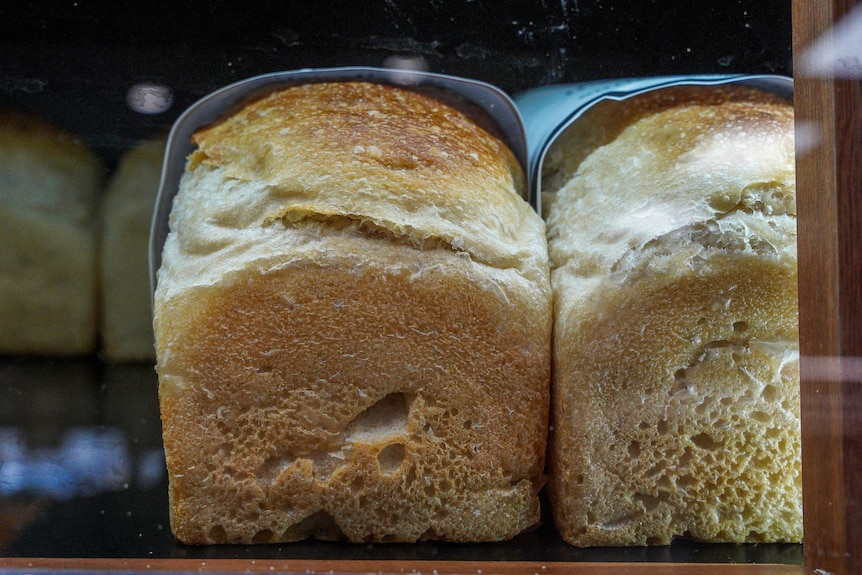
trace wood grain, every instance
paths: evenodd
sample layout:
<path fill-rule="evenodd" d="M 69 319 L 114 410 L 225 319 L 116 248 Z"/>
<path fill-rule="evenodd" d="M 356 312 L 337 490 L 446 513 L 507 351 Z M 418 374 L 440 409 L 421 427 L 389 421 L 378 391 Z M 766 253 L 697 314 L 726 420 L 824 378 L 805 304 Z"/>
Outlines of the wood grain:
<path fill-rule="evenodd" d="M 797 193 L 799 236 L 799 262 L 800 336 L 802 379 L 803 491 L 805 533 L 805 566 L 837 574 L 862 572 L 862 516 L 858 503 L 862 490 L 862 436 L 860 374 L 862 342 L 862 194 L 862 81 L 815 74 L 806 65 L 804 55 L 813 42 L 820 40 L 855 6 L 853 0 L 829 0 L 816 2 L 793 0 L 793 23 L 796 115 L 799 135 L 815 136 L 817 145 L 800 153 L 797 159 Z"/>

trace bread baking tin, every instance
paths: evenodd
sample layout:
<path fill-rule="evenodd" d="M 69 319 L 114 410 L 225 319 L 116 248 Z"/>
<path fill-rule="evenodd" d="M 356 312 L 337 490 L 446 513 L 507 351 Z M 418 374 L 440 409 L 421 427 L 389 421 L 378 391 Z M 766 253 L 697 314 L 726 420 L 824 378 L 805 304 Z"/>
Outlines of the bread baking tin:
<path fill-rule="evenodd" d="M 527 144 L 522 121 L 515 103 L 507 94 L 495 86 L 479 81 L 448 75 L 412 70 L 364 67 L 328 68 L 306 69 L 273 73 L 252 77 L 226 86 L 207 95 L 188 108 L 175 122 L 169 135 L 158 197 L 152 221 L 150 247 L 150 291 L 155 290 L 156 274 L 161 262 L 161 253 L 168 230 L 168 217 L 185 166 L 186 158 L 194 149 L 191 139 L 192 134 L 200 128 L 211 123 L 235 106 L 255 93 L 299 84 L 328 81 L 370 81 L 430 92 L 450 102 L 507 143 L 522 166 L 525 174 L 529 173 Z"/>
<path fill-rule="evenodd" d="M 589 109 L 599 102 L 608 100 L 620 102 L 644 93 L 671 87 L 684 86 L 717 86 L 727 84 L 737 84 L 773 93 L 792 100 L 794 83 L 790 77 L 778 75 L 687 75 L 683 76 L 665 76 L 645 78 L 628 78 L 546 86 L 523 92 L 514 98 L 522 119 L 526 134 L 529 164 L 529 187 L 531 194 L 530 202 L 541 213 L 541 200 L 542 188 L 541 175 L 544 161 L 548 151 L 561 134 L 573 124 Z"/>

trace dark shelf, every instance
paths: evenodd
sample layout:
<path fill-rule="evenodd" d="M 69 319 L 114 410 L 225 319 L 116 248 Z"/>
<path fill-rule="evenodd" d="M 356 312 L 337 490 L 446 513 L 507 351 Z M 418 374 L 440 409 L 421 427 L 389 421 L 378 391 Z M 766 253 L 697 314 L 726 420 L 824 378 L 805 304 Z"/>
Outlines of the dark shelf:
<path fill-rule="evenodd" d="M 433 542 L 410 544 L 352 544 L 317 541 L 251 546 L 184 546 L 174 539 L 169 529 L 167 487 L 162 457 L 157 396 L 157 377 L 151 365 L 106 365 L 98 360 L 50 361 L 22 360 L 0 361 L 0 455 L 8 455 L 0 468 L 0 525 L 13 525 L 0 545 L 0 556 L 49 558 L 258 559 L 449 561 L 637 562 L 718 563 L 769 563 L 801 565 L 803 546 L 792 544 L 705 544 L 681 540 L 665 547 L 576 549 L 568 545 L 556 533 L 545 510 L 543 526 L 507 542 L 483 544 L 457 544 Z M 17 466 L 20 472 L 13 475 L 8 466 Z"/>

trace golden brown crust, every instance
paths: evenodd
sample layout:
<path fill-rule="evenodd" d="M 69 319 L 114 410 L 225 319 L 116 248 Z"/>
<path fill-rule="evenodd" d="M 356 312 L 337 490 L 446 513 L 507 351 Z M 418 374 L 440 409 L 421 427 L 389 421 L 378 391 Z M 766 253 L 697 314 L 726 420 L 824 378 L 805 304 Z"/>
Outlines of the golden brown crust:
<path fill-rule="evenodd" d="M 536 243 L 536 225 L 529 206 L 515 190 L 524 177 L 511 151 L 456 110 L 418 93 L 388 86 L 365 83 L 326 83 L 292 87 L 261 99 L 194 137 L 201 148 L 190 157 L 189 168 L 205 165 L 238 182 L 252 182 L 266 189 L 240 200 L 223 199 L 227 204 L 215 214 L 220 228 L 242 228 L 279 222 L 294 223 L 307 218 L 348 218 L 391 233 L 394 237 L 438 241 L 493 267 L 515 267 L 540 279 L 545 242 Z M 196 235 L 210 244 L 212 234 L 208 232 Z M 522 224 L 532 227 L 526 235 L 519 232 Z"/>
<path fill-rule="evenodd" d="M 515 186 L 521 186 L 520 168 L 508 147 L 455 109 L 415 92 L 367 82 L 307 84 L 275 92 L 251 103 L 229 118 L 194 135 L 193 140 L 209 165 L 228 166 L 235 177 L 276 183 L 291 179 L 291 163 L 303 164 L 310 173 L 334 177 L 353 177 L 382 167 L 403 177 L 401 193 L 430 187 L 445 197 L 456 199 L 459 186 L 453 183 L 482 171 L 494 174 L 491 179 L 510 178 Z M 346 158 L 352 164 L 344 175 L 334 174 L 327 167 L 340 162 L 343 167 Z"/>
<path fill-rule="evenodd" d="M 639 117 L 607 145 L 594 149 L 550 205 L 548 228 L 555 302 L 553 431 L 549 452 L 549 491 L 556 524 L 565 539 L 576 546 L 666 544 L 676 537 L 728 542 L 799 541 L 802 535 L 798 378 L 798 353 L 792 109 L 786 104 L 742 102 L 684 104 Z"/>
<path fill-rule="evenodd" d="M 741 85 L 726 84 L 714 86 L 681 85 L 652 90 L 620 101 L 614 100 L 603 100 L 590 107 L 581 117 L 561 134 L 548 151 L 542 167 L 542 192 L 553 193 L 573 177 L 581 162 L 595 149 L 614 140 L 626 127 L 647 116 L 679 106 L 689 106 L 693 105 L 712 106 L 728 102 L 746 102 L 754 104 L 773 104 L 786 109 L 788 102 L 779 96 Z"/>
<path fill-rule="evenodd" d="M 316 104 L 290 100 L 301 116 L 275 121 L 272 102 L 306 95 L 332 116 L 342 98 L 362 101 L 345 113 L 349 125 L 361 109 L 362 146 L 388 157 L 417 157 L 432 148 L 418 135 L 392 142 L 392 126 L 410 127 L 415 108 L 391 125 L 401 99 L 430 108 L 426 98 L 361 84 L 310 87 L 275 95 L 220 126 L 233 135 L 201 134 L 202 150 L 191 160 L 174 207 L 155 299 L 155 322 L 164 436 L 170 480 L 172 529 L 186 543 L 274 542 L 314 537 L 369 541 L 412 541 L 423 538 L 474 541 L 506 539 L 537 523 L 547 429 L 550 357 L 550 292 L 542 222 L 513 189 L 508 155 L 489 156 L 481 167 L 461 158 L 457 175 L 430 165 L 413 168 L 363 160 L 352 164 L 355 142 L 326 133 L 336 127 L 330 119 L 313 129 L 306 126 Z M 290 162 L 261 168 L 243 149 L 246 145 L 260 153 L 258 141 L 249 138 L 262 105 L 269 111 L 262 128 L 273 137 L 290 130 L 290 142 L 273 143 L 268 162 L 289 149 Z M 470 157 L 469 128 L 447 111 L 445 124 L 421 125 Z M 481 202 L 489 194 L 503 209 L 492 217 Z M 485 136 L 476 132 L 478 154 L 492 153 Z M 455 121 L 456 139 L 445 135 Z M 390 127 L 371 129 L 377 120 Z M 386 111 L 375 119 L 370 109 Z M 524 238 L 509 246 L 509 236 Z"/>

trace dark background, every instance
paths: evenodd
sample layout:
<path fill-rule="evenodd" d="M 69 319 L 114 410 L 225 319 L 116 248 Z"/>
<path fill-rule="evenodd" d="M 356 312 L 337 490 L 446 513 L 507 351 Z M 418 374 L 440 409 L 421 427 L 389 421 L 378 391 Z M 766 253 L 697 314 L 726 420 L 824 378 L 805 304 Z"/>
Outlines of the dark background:
<path fill-rule="evenodd" d="M 381 66 L 390 56 L 421 57 L 429 71 L 458 75 L 493 83 L 512 94 L 540 85 L 608 78 L 686 73 L 791 73 L 791 39 L 790 2 L 773 0 L 732 0 L 701 2 L 674 0 L 519 0 L 510 2 L 479 0 L 394 0 L 283 2 L 172 1 L 99 2 L 67 0 L 60 2 L 4 2 L 0 8 L 0 107 L 35 112 L 83 137 L 112 164 L 119 152 L 141 139 L 166 129 L 183 109 L 208 92 L 232 82 L 263 73 L 309 67 L 357 65 Z M 124 102 L 128 87 L 145 81 L 171 87 L 175 98 L 171 110 L 159 115 L 141 115 L 130 110 Z"/>

